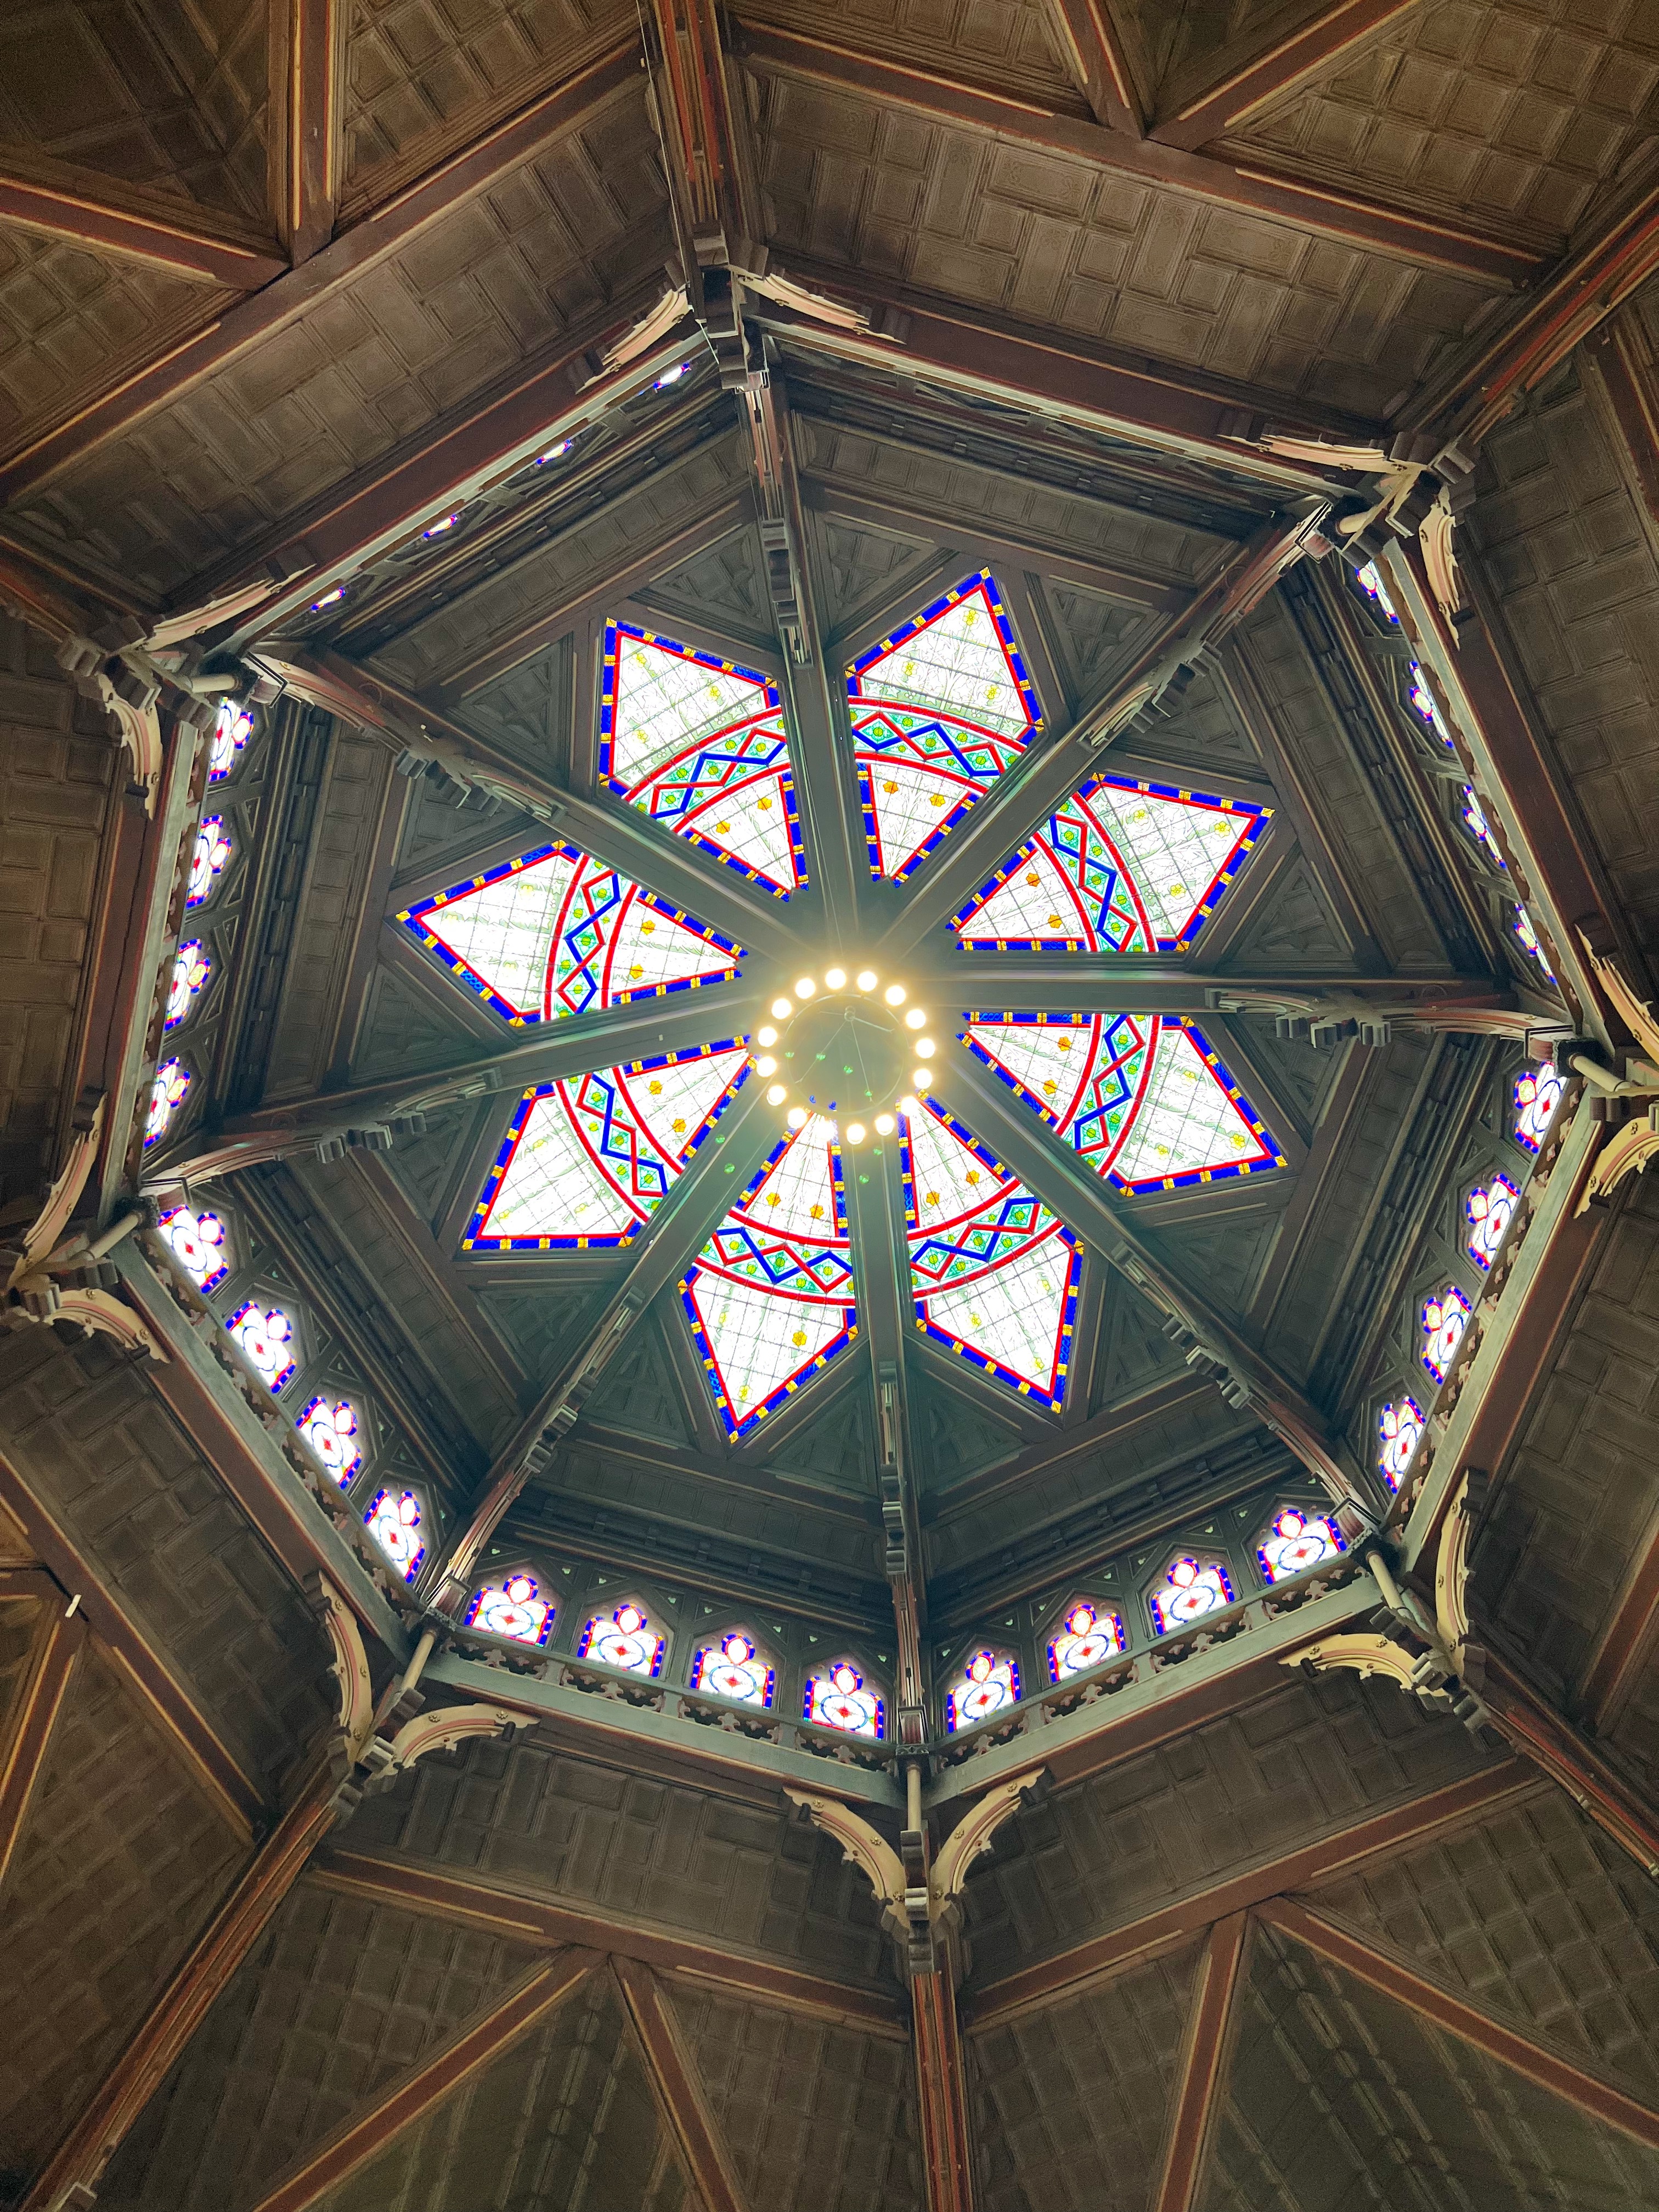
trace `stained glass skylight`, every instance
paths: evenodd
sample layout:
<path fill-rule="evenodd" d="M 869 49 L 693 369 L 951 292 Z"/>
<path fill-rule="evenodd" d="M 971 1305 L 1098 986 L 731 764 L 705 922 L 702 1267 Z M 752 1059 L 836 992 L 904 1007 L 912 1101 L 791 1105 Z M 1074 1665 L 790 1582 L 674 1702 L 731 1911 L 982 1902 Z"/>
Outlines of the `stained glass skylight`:
<path fill-rule="evenodd" d="M 932 1338 L 1025 1396 L 1054 1410 L 1064 1400 L 1081 1261 L 1076 1236 L 944 1110 L 924 1100 L 904 1120 L 902 1152 L 912 1283 L 918 1322 Z"/>
<path fill-rule="evenodd" d="M 577 1647 L 577 1657 L 653 1678 L 660 1673 L 666 1650 L 666 1638 L 641 1604 L 629 1599 L 588 1619 Z"/>
<path fill-rule="evenodd" d="M 1470 1255 L 1483 1272 L 1488 1270 L 1503 1243 L 1520 1195 L 1507 1176 L 1494 1173 L 1489 1182 L 1471 1191 L 1464 1202 L 1468 1231 L 1467 1247 Z"/>
<path fill-rule="evenodd" d="M 198 940 L 192 939 L 179 945 L 170 978 L 163 1026 L 164 1032 L 170 1032 L 183 1023 L 209 978 L 213 961 Z"/>
<path fill-rule="evenodd" d="M 851 1342 L 858 1324 L 839 1148 L 826 1119 L 813 1115 L 782 1141 L 714 1232 L 681 1284 L 682 1297 L 719 1414 L 733 1439 L 746 1435 Z"/>
<path fill-rule="evenodd" d="M 313 1397 L 296 1418 L 296 1426 L 307 1443 L 342 1487 L 349 1486 L 362 1464 L 357 1412 L 348 1400 L 325 1394 Z"/>
<path fill-rule="evenodd" d="M 1422 1409 L 1410 1395 L 1405 1395 L 1383 1407 L 1379 1418 L 1379 1468 L 1390 1490 L 1397 1492 L 1423 1433 L 1425 1417 Z"/>
<path fill-rule="evenodd" d="M 1347 1547 L 1333 1516 L 1310 1515 L 1296 1507 L 1286 1507 L 1279 1513 L 1257 1546 L 1257 1558 L 1265 1580 L 1269 1583 L 1282 1581 L 1339 1559 Z"/>
<path fill-rule="evenodd" d="M 224 1281 L 228 1271 L 225 1227 L 218 1215 L 208 1210 L 198 1213 L 187 1205 L 179 1205 L 161 1215 L 157 1230 L 204 1297 Z"/>
<path fill-rule="evenodd" d="M 778 690 L 764 676 L 628 624 L 611 623 L 605 631 L 599 771 L 611 790 L 678 835 L 688 838 L 781 898 L 797 888 L 804 875 L 791 761 Z"/>
<path fill-rule="evenodd" d="M 955 915 L 952 924 L 963 947 L 981 950 L 1038 949 L 1138 953 L 1182 951 L 1190 945 L 1268 823 L 1270 809 L 1141 781 L 1102 776 L 1085 783 Z"/>
<path fill-rule="evenodd" d="M 143 1146 L 146 1150 L 156 1144 L 166 1132 L 192 1079 L 190 1070 L 175 1056 L 161 1063 L 155 1071 L 146 1114 Z"/>
<path fill-rule="evenodd" d="M 999 589 L 988 569 L 970 576 L 858 659 L 848 674 L 848 695 L 872 872 L 875 877 L 902 881 L 1024 752 L 1042 715 Z"/>
<path fill-rule="evenodd" d="M 1542 1061 L 1522 1070 L 1513 1087 L 1516 1141 L 1528 1152 L 1537 1153 L 1560 1104 L 1565 1087 L 1563 1079 L 1549 1061 Z"/>
<path fill-rule="evenodd" d="M 748 1073 L 744 1043 L 728 1042 L 557 1080 L 526 1091 L 516 1109 L 464 1241 L 465 1249 L 490 1250 L 569 1249 L 625 1245 L 647 1220 Z"/>
<path fill-rule="evenodd" d="M 1072 1014 L 1010 1013 L 994 1020 L 974 1015 L 964 1034 L 968 1047 L 1101 1174 L 1126 1191 L 1146 1192 L 1261 1172 L 1282 1164 L 1276 1144 L 1196 1024 L 1183 1018 L 1104 1013 Z"/>
<path fill-rule="evenodd" d="M 728 979 L 736 975 L 742 948 L 602 862 L 567 844 L 554 842 L 503 863 L 400 913 L 398 921 L 502 1018 L 515 1027 Z"/>
<path fill-rule="evenodd" d="M 209 902 L 234 851 L 234 841 L 222 817 L 216 814 L 205 817 L 198 827 L 189 866 L 185 903 L 186 910 L 195 910 Z"/>

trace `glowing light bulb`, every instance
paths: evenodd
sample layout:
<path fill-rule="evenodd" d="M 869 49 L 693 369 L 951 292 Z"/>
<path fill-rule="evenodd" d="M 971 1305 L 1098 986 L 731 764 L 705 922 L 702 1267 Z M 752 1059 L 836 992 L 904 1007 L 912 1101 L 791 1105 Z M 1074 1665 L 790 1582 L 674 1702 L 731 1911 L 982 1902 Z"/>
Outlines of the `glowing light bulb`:
<path fill-rule="evenodd" d="M 688 362 L 683 362 L 667 369 L 654 380 L 653 389 L 662 391 L 674 385 L 688 373 L 691 363 Z"/>
<path fill-rule="evenodd" d="M 317 602 L 313 604 L 310 611 L 318 612 L 343 600 L 344 596 L 344 586 L 337 586 L 323 595 Z"/>
<path fill-rule="evenodd" d="M 855 979 L 856 986 L 860 992 L 866 993 L 875 990 L 878 979 L 875 972 L 866 969 L 859 972 Z"/>
<path fill-rule="evenodd" d="M 782 1103 L 787 1094 L 786 1085 L 775 1083 L 769 1086 L 766 1093 L 768 1103 L 775 1106 Z"/>
<path fill-rule="evenodd" d="M 863 1142 L 867 1133 L 863 1124 L 855 1121 L 848 1124 L 845 1132 L 846 1139 L 849 1145 L 856 1146 Z"/>
<path fill-rule="evenodd" d="M 831 991 L 839 991 L 844 988 L 848 981 L 846 971 L 839 967 L 833 967 L 826 970 L 824 979 L 825 988 Z"/>
<path fill-rule="evenodd" d="M 891 1006 L 896 1007 L 903 1004 L 908 994 L 905 987 L 898 982 L 888 986 L 883 994 L 886 1003 Z"/>
<path fill-rule="evenodd" d="M 907 1117 L 914 1117 L 919 1110 L 917 1099 L 911 1096 L 906 1096 L 898 1101 L 899 1111 Z"/>
<path fill-rule="evenodd" d="M 764 1076 L 770 1076 L 775 1073 L 777 1064 L 775 1058 L 769 1054 L 763 1054 L 757 1060 L 756 1063 L 758 1073 Z"/>
<path fill-rule="evenodd" d="M 807 1118 L 805 1110 L 799 1107 L 793 1107 L 789 1109 L 786 1119 L 790 1128 L 798 1130 L 803 1127 Z"/>
<path fill-rule="evenodd" d="M 772 1002 L 770 1011 L 774 1017 L 781 1020 L 788 1018 L 794 1011 L 793 1002 L 787 997 L 780 997 Z"/>
<path fill-rule="evenodd" d="M 925 1026 L 927 1017 L 923 1010 L 913 1006 L 906 1013 L 904 1017 L 906 1026 L 914 1030 L 920 1030 Z"/>
<path fill-rule="evenodd" d="M 916 1041 L 915 1048 L 919 1059 L 928 1060 L 933 1056 L 936 1049 L 933 1042 L 930 1037 L 923 1036 Z"/>
<path fill-rule="evenodd" d="M 763 1047 L 769 1047 L 776 1042 L 778 1031 L 769 1024 L 759 1029 L 757 1033 L 757 1042 Z"/>
<path fill-rule="evenodd" d="M 537 465 L 542 465 L 561 458 L 571 450 L 574 442 L 574 439 L 567 438 L 560 441 L 538 457 Z"/>
<path fill-rule="evenodd" d="M 809 975 L 798 978 L 793 987 L 795 996 L 803 1001 L 813 995 L 817 988 L 815 979 Z"/>
<path fill-rule="evenodd" d="M 913 1070 L 913 1083 L 917 1091 L 926 1091 L 931 1085 L 933 1072 L 925 1066 L 920 1066 Z"/>
<path fill-rule="evenodd" d="M 892 1133 L 896 1126 L 894 1116 L 890 1113 L 881 1113 L 875 1117 L 874 1126 L 878 1133 L 884 1136 Z"/>

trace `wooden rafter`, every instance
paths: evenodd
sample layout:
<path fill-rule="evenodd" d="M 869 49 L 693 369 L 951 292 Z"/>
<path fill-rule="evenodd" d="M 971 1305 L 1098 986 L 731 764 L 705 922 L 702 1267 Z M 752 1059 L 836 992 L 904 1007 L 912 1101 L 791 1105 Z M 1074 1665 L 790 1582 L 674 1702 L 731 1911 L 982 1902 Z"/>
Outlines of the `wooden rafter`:
<path fill-rule="evenodd" d="M 0 1885 L 3 1881 L 49 1750 L 54 1725 L 88 1630 L 84 1618 L 69 1615 L 64 1595 L 50 1576 L 38 1571 L 0 1570 L 0 1604 L 31 1600 L 40 1608 L 26 1677 L 9 1714 L 0 1713 L 6 1725 L 0 1744 Z"/>
<path fill-rule="evenodd" d="M 0 216 L 67 239 L 94 252 L 109 251 L 198 283 L 239 293 L 254 291 L 277 277 L 287 266 L 270 240 L 216 220 L 193 203 L 172 204 L 124 187 L 112 179 L 9 147 L 0 164 Z"/>
<path fill-rule="evenodd" d="M 1189 149 L 1201 147 L 1312 72 L 1334 67 L 1354 46 L 1415 7 L 1419 0 L 1338 0 L 1261 52 L 1231 70 L 1153 122 L 1150 136 L 1164 144 Z"/>
<path fill-rule="evenodd" d="M 1612 1765 L 1595 1744 L 1566 1720 L 1554 1705 L 1540 1695 L 1521 1671 L 1494 1651 L 1488 1649 L 1480 1697 L 1504 1736 L 1561 1788 L 1652 1878 L 1659 1878 L 1659 1809 Z"/>
<path fill-rule="evenodd" d="M 1642 1674 L 1652 1661 L 1659 1632 L 1659 1527 L 1650 1527 L 1626 1566 L 1620 1590 L 1577 1684 L 1575 1703 L 1599 1735 L 1607 1735 L 1625 1711 Z"/>
<path fill-rule="evenodd" d="M 1103 126 L 1139 137 L 1144 134 L 1144 121 L 1133 78 L 1106 0 L 1043 0 L 1043 11 L 1055 42 L 1097 119 Z"/>
<path fill-rule="evenodd" d="M 913 1977 L 910 1984 L 914 2054 L 917 2080 L 924 2174 L 928 2212 L 974 2212 L 975 2181 L 972 2134 L 957 2001 L 949 1970 L 943 1966 L 929 1973 Z"/>
<path fill-rule="evenodd" d="M 653 78 L 678 227 L 692 283 L 702 264 L 725 260 L 762 237 L 753 163 L 739 90 L 735 94 L 714 0 L 651 0 L 651 18 L 656 35 Z"/>
<path fill-rule="evenodd" d="M 664 2115 L 678 2145 L 701 2204 L 708 2212 L 747 2212 L 748 2203 L 702 2085 L 694 2056 L 688 2051 L 669 1996 L 648 1965 L 626 1958 L 613 1960 L 613 1972 Z"/>
<path fill-rule="evenodd" d="M 337 0 L 269 0 L 268 80 L 272 88 L 268 153 L 270 204 L 276 228 L 296 267 L 327 242 L 333 230 L 337 195 L 337 149 L 343 56 Z"/>
<path fill-rule="evenodd" d="M 1192 2212 L 1211 2121 L 1225 2074 L 1234 1997 L 1241 1976 L 1249 1934 L 1249 1915 L 1237 1911 L 1212 1927 L 1194 1984 L 1182 2049 L 1177 2092 L 1173 2105 L 1159 2179 L 1152 2202 L 1152 2212 Z"/>

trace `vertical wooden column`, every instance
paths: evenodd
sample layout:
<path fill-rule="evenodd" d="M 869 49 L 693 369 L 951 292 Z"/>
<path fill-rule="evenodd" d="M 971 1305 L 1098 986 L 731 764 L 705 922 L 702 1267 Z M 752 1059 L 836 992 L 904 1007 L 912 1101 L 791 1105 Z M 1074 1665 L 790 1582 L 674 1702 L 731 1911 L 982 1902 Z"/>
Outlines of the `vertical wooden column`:
<path fill-rule="evenodd" d="M 975 2203 L 970 2131 L 965 2074 L 953 1978 L 949 1965 L 942 1961 L 932 1972 L 911 1978 L 913 2032 L 928 2212 L 972 2212 Z"/>

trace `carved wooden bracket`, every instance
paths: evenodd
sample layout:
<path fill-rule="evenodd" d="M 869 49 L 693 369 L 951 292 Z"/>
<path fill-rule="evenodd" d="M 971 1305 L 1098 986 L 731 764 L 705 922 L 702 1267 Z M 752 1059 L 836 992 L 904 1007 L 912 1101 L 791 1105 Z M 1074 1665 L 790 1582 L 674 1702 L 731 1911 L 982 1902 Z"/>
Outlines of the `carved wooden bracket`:
<path fill-rule="evenodd" d="M 785 1796 L 807 1815 L 813 1824 L 842 1844 L 845 1863 L 857 1866 L 870 1881 L 887 1923 L 896 1935 L 907 1937 L 910 1923 L 905 1909 L 906 1873 L 897 1851 L 866 1820 L 839 1801 L 786 1787 Z"/>
<path fill-rule="evenodd" d="M 470 1737 L 498 1735 L 524 1723 L 524 1715 L 500 1705 L 477 1704 L 441 1708 L 419 1715 L 403 1724 L 389 1744 L 395 1772 L 410 1765 L 432 1751 L 449 1748 Z"/>
<path fill-rule="evenodd" d="M 87 1126 L 76 1132 L 64 1167 L 20 1246 L 0 1255 L 0 1266 L 7 1268 L 0 1298 L 0 1327 L 8 1329 L 65 1320 L 111 1336 L 125 1350 L 165 1364 L 167 1354 L 136 1311 L 112 1291 L 118 1279 L 106 1255 L 142 1218 L 132 1212 L 95 1239 L 80 1233 L 64 1239 L 61 1234 L 76 1208 L 97 1160 L 103 1129 L 105 1101 L 100 1097 Z"/>

